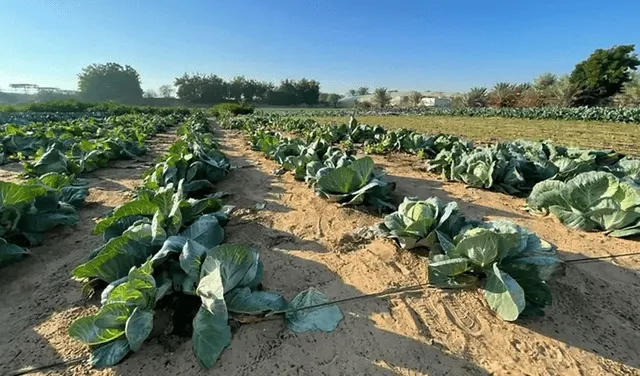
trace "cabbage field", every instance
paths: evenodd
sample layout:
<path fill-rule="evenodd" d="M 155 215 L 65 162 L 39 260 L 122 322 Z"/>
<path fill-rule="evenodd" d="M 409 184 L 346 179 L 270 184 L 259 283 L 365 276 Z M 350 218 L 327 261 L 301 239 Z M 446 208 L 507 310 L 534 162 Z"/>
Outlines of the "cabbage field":
<path fill-rule="evenodd" d="M 477 145 L 471 140 L 445 133 L 432 134 L 358 123 L 358 119 L 328 124 L 315 119 L 274 114 L 211 118 L 201 111 L 167 113 L 13 114 L 0 129 L 0 268 L 0 318 L 22 317 L 19 324 L 0 330 L 0 372 L 60 372 L 72 374 L 207 374 L 208 370 L 222 374 L 403 374 L 630 374 L 638 370 L 639 318 L 640 159 L 611 150 L 576 149 L 548 141 L 517 140 Z"/>
<path fill-rule="evenodd" d="M 439 116 L 470 117 L 481 118 L 496 117 L 518 119 L 541 120 L 577 120 L 582 121 L 605 122 L 640 123 L 640 109 L 636 107 L 588 107 L 520 107 L 516 108 L 508 107 L 456 107 L 452 108 L 442 107 L 420 107 L 354 110 L 350 109 L 302 109 L 298 110 L 292 109 L 281 110 L 277 108 L 271 109 L 265 109 L 265 112 L 285 112 L 289 115 L 331 117 L 348 116 L 356 112 L 363 116 Z"/>

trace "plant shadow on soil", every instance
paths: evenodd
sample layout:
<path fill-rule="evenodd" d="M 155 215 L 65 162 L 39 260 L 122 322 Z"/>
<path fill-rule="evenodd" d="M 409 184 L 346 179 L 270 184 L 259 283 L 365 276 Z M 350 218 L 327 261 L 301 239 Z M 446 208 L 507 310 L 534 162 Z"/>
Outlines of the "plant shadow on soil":
<path fill-rule="evenodd" d="M 398 371 L 437 374 L 456 372 L 460 374 L 489 375 L 487 371 L 467 360 L 447 353 L 437 346 L 400 334 L 378 328 L 371 316 L 390 313 L 389 302 L 385 299 L 370 299 L 348 303 L 341 306 L 344 318 L 337 329 L 330 333 L 314 332 L 297 334 L 288 330 L 282 321 L 271 321 L 241 326 L 235 330 L 231 345 L 223 353 L 213 371 L 222 374 L 275 374 L 282 375 L 305 374 L 364 374 L 371 375 L 394 374 Z M 271 200 L 276 201 L 283 190 L 275 181 L 278 177 L 265 173 L 259 168 L 244 168 L 236 170 L 218 186 L 220 190 L 229 191 L 233 194 L 228 200 L 229 204 L 236 205 L 239 215 L 233 216 L 226 228 L 227 243 L 252 244 L 259 252 L 264 265 L 263 285 L 266 290 L 280 292 L 289 300 L 302 290 L 313 287 L 325 292 L 332 300 L 360 295 L 361 291 L 343 281 L 340 276 L 323 263 L 305 257 L 321 257 L 332 251 L 319 242 L 302 238 L 294 233 L 273 228 L 273 217 L 294 210 L 283 204 L 277 212 L 269 212 L 269 202 L 264 210 L 255 210 L 254 204 Z M 185 372 L 192 374 L 206 374 L 196 361 L 188 338 L 182 338 L 171 344 L 154 340 L 144 346 L 139 354 L 135 354 L 113 369 L 119 374 L 149 373 L 174 374 Z M 254 163 L 242 157 L 232 157 L 232 164 L 242 166 Z M 167 350 L 172 352 L 173 356 L 167 356 Z M 232 149 L 225 145 L 225 152 Z"/>
<path fill-rule="evenodd" d="M 545 317 L 522 319 L 518 324 L 531 330 L 604 358 L 636 368 L 640 368 L 640 360 L 638 356 L 640 345 L 640 279 L 638 272 L 622 266 L 614 264 L 611 260 L 596 260 L 573 263 L 569 261 L 587 257 L 577 252 L 566 252 L 559 250 L 559 257 L 567 262 L 565 274 L 551 281 L 550 285 L 553 295 L 553 304 L 545 310 Z"/>
<path fill-rule="evenodd" d="M 364 374 L 371 375 L 405 373 L 490 375 L 487 371 L 470 361 L 429 344 L 428 327 L 425 337 L 419 340 L 379 328 L 372 315 L 390 315 L 389 300 L 381 298 L 346 303 L 340 307 L 345 318 L 332 333 L 313 332 L 297 334 L 287 330 L 282 320 L 241 326 L 235 330 L 230 347 L 225 350 L 211 373 L 228 374 Z M 68 279 L 73 268 L 86 260 L 87 253 L 100 244 L 100 238 L 89 234 L 93 225 L 91 219 L 103 214 L 105 209 L 99 206 L 81 212 L 81 220 L 91 222 L 80 230 L 85 232 L 79 245 L 63 230 L 53 239 L 60 242 L 58 249 L 79 247 L 82 251 L 63 255 L 44 254 L 42 259 L 32 263 L 22 262 L 0 272 L 0 318 L 4 322 L 17 322 L 15 327 L 4 326 L 0 331 L 0 373 L 27 366 L 37 366 L 75 357 L 83 353 L 57 353 L 74 341 L 65 336 L 68 324 L 85 311 L 72 309 L 89 305 L 81 295 L 80 284 Z M 554 304 L 546 310 L 547 317 L 523 320 L 519 325 L 606 358 L 637 368 L 637 354 L 639 311 L 636 297 L 640 291 L 637 278 L 631 271 L 604 261 L 568 266 L 567 275 L 553 282 Z M 263 284 L 266 290 L 280 292 L 289 300 L 305 288 L 316 287 L 333 300 L 363 294 L 321 262 L 296 256 L 301 252 L 314 259 L 332 251 L 319 242 L 301 238 L 293 233 L 272 228 L 270 217 L 290 213 L 293 209 L 278 202 L 284 189 L 274 184 L 275 176 L 264 173 L 258 168 L 235 169 L 217 188 L 233 193 L 227 202 L 236 206 L 239 216 L 233 216 L 226 229 L 228 243 L 253 244 L 259 251 L 264 264 Z M 189 338 L 171 336 L 150 338 L 138 353 L 134 353 L 112 369 L 117 374 L 125 375 L 140 374 L 209 374 L 197 363 Z M 390 175 L 387 179 L 398 183 L 398 195 L 437 196 L 446 201 L 452 200 L 432 181 Z M 485 215 L 514 216 L 508 213 L 470 203 L 461 203 L 466 214 L 467 207 Z M 54 312 L 62 312 L 66 321 L 58 324 L 47 322 Z M 12 302 L 25 294 L 30 295 L 28 300 L 20 299 L 25 305 L 14 309 Z M 232 158 L 232 164 L 243 166 L 254 163 L 243 158 Z M 604 322 L 594 331 L 590 323 L 596 320 Z M 255 204 L 268 202 L 264 210 L 257 210 Z M 577 257 L 575 253 L 561 253 L 561 258 Z M 632 289 L 627 285 L 635 280 Z"/>
<path fill-rule="evenodd" d="M 341 308 L 344 318 L 335 331 L 329 333 L 319 332 L 295 333 L 288 330 L 282 321 L 267 321 L 254 324 L 244 324 L 234 329 L 231 345 L 223 353 L 211 372 L 233 375 L 262 374 L 267 375 L 322 374 L 334 375 L 342 374 L 392 375 L 394 369 L 430 374 L 444 374 L 452 371 L 472 375 L 490 375 L 487 371 L 465 359 L 446 353 L 438 347 L 395 333 L 378 328 L 370 316 L 376 314 L 389 314 L 389 302 L 385 299 L 370 299 L 342 304 Z M 289 300 L 299 292 L 313 286 L 334 299 L 362 295 L 361 291 L 343 282 L 339 276 L 323 264 L 297 257 L 289 252 L 316 252 L 320 249 L 328 253 L 322 244 L 300 238 L 288 232 L 280 231 L 263 225 L 257 221 L 236 225 L 232 219 L 227 230 L 228 243 L 250 244 L 257 249 L 264 264 L 263 286 L 266 290 L 280 292 Z M 197 363 L 191 347 L 190 337 L 153 338 L 145 344 L 139 353 L 133 354 L 112 369 L 119 375 L 141 374 L 208 374 Z M 287 239 L 287 243 L 280 243 L 280 239 Z"/>
<path fill-rule="evenodd" d="M 155 158 L 153 152 L 134 160 L 116 161 L 108 167 L 87 174 L 80 179 L 87 182 L 90 193 L 83 207 L 78 211 L 79 221 L 75 227 L 57 227 L 46 234 L 42 245 L 30 248 L 32 255 L 23 260 L 0 269 L 0 322 L 6 323 L 0 326 L 0 375 L 28 367 L 36 367 L 74 358 L 85 353 L 83 346 L 68 337 L 67 328 L 75 318 L 90 313 L 86 310 L 96 304 L 82 296 L 82 284 L 71 279 L 73 269 L 86 261 L 90 251 L 102 245 L 102 237 L 91 234 L 97 218 L 102 217 L 119 204 L 126 202 L 141 174 L 140 165 Z M 16 175 L 24 170 L 20 163 L 13 163 L 0 167 L 0 178 L 21 181 Z M 123 166 L 131 166 L 131 168 L 118 168 Z"/>
<path fill-rule="evenodd" d="M 59 362 L 62 358 L 42 334 L 51 335 L 57 331 L 63 331 L 66 335 L 66 328 L 59 328 L 47 322 L 53 315 L 72 311 L 86 304 L 86 300 L 82 295 L 82 287 L 79 282 L 71 280 L 70 276 L 74 268 L 85 261 L 90 251 L 102 244 L 99 236 L 91 235 L 94 223 L 93 219 L 102 215 L 111 208 L 96 202 L 90 202 L 78 212 L 80 219 L 76 227 L 58 227 L 48 232 L 42 245 L 30 248 L 32 255 L 23 260 L 0 269 L 0 321 L 4 323 L 12 322 L 12 325 L 3 325 L 0 329 L 0 374 L 6 374 L 11 370 Z"/>
<path fill-rule="evenodd" d="M 453 197 L 442 188 L 443 183 L 439 181 L 388 174 L 390 175 L 385 175 L 385 180 L 396 183 L 396 190 L 392 193 L 393 202 L 396 206 L 401 203 L 404 197 L 416 197 L 422 199 L 426 199 L 432 197 L 437 197 L 445 202 L 455 201 L 459 203 L 461 212 L 468 218 L 480 219 L 489 216 L 496 216 L 508 218 L 523 218 L 524 216 L 514 212 L 510 212 L 487 206 L 480 205 L 476 202 L 470 202 L 459 198 Z"/>
<path fill-rule="evenodd" d="M 546 316 L 541 318 L 531 318 L 519 320 L 517 324 L 566 344 L 631 367 L 640 368 L 640 359 L 636 356 L 640 348 L 640 302 L 637 298 L 640 294 L 640 273 L 615 264 L 610 260 L 596 260 L 583 263 L 567 264 L 566 274 L 550 282 L 553 295 L 553 305 L 546 309 Z M 397 188 L 394 194 L 396 201 L 401 200 L 405 196 L 416 196 L 422 198 L 434 196 L 438 197 L 446 202 L 454 200 L 460 204 L 461 210 L 468 218 L 480 219 L 487 217 L 525 218 L 529 216 L 505 211 L 452 197 L 442 188 L 442 183 L 438 181 L 418 179 L 392 175 L 386 175 L 387 180 L 397 182 Z M 568 260 L 587 257 L 577 252 L 565 252 L 559 250 L 559 259 Z"/>

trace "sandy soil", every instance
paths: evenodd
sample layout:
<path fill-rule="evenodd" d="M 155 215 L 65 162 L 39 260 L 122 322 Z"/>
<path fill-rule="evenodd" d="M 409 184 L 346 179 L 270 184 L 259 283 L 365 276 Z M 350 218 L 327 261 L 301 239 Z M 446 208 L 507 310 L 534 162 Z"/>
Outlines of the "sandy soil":
<path fill-rule="evenodd" d="M 348 302 L 341 306 L 345 317 L 335 332 L 293 334 L 278 320 L 240 327 L 214 369 L 202 370 L 193 355 L 190 339 L 172 336 L 151 338 L 142 349 L 114 368 L 98 371 L 79 365 L 55 371 L 61 374 L 138 375 L 592 375 L 640 375 L 640 289 L 640 257 L 631 257 L 613 261 L 602 261 L 568 266 L 566 275 L 553 282 L 554 304 L 544 317 L 507 324 L 492 314 L 479 291 L 453 293 L 430 290 L 422 294 Z M 278 165 L 249 150 L 239 133 L 223 131 L 224 149 L 236 166 L 254 166 L 236 169 L 218 188 L 233 193 L 229 201 L 240 209 L 227 227 L 228 242 L 252 244 L 260 250 L 264 263 L 264 287 L 292 298 L 297 292 L 312 286 L 337 299 L 426 281 L 426 268 L 419 257 L 409 252 L 398 251 L 390 241 L 380 240 L 354 247 L 345 247 L 345 235 L 357 227 L 372 225 L 381 219 L 375 215 L 326 203 L 293 177 L 271 175 Z M 106 210 L 128 199 L 123 191 L 135 187 L 141 170 L 102 170 L 89 199 L 97 204 L 81 212 L 83 220 L 76 230 L 60 230 L 28 261 L 0 271 L 0 375 L 17 368 L 41 365 L 86 354 L 86 349 L 65 334 L 72 319 L 95 308 L 95 302 L 87 302 L 80 296 L 80 286 L 68 278 L 73 267 L 83 261 L 88 251 L 99 244 L 98 237 L 90 235 L 94 220 Z M 416 158 L 403 155 L 375 157 L 377 164 L 387 170 L 389 180 L 398 182 L 398 202 L 404 195 L 459 200 L 465 215 L 477 218 L 505 218 L 527 226 L 558 247 L 564 260 L 640 251 L 640 243 L 571 231 L 549 218 L 536 218 L 521 210 L 524 200 L 438 181 L 435 177 L 415 169 Z M 256 210 L 256 204 L 265 204 L 265 209 Z"/>

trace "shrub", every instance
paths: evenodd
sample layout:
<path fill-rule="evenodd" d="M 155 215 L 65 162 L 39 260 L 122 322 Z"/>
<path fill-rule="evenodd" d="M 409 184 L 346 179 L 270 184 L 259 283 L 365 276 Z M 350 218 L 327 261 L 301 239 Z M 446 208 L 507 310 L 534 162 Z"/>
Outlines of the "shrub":
<path fill-rule="evenodd" d="M 210 110 L 211 114 L 217 117 L 225 114 L 240 115 L 250 114 L 254 112 L 254 108 L 251 106 L 246 104 L 232 103 L 220 103 L 213 106 Z"/>

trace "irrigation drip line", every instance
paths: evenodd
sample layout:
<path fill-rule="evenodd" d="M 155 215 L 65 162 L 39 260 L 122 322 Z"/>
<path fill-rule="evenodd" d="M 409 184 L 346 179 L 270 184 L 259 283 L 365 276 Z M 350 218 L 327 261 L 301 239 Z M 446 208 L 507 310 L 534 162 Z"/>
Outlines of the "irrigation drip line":
<path fill-rule="evenodd" d="M 268 313 L 263 319 L 255 322 L 282 320 L 282 317 L 278 315 L 319 308 L 331 305 L 335 305 L 351 301 L 368 299 L 406 293 L 415 292 L 432 288 L 442 290 L 460 290 L 463 288 L 451 287 L 444 287 L 438 286 L 428 283 L 424 283 L 410 286 L 389 289 L 374 293 L 358 295 L 346 298 L 326 302 L 309 306 L 301 307 L 285 311 Z M 14 371 L 9 373 L 10 376 L 19 376 L 56 367 L 72 365 L 89 359 L 88 355 L 68 360 L 25 370 Z M 640 252 L 634 252 L 625 254 L 594 257 L 588 257 L 564 261 L 564 263 L 569 264 L 624 257 L 640 255 Z M 471 285 L 464 287 L 473 287 Z"/>
<path fill-rule="evenodd" d="M 415 285 L 399 288 L 388 289 L 380 292 L 360 295 L 342 299 L 330 301 L 309 306 L 300 307 L 282 312 L 274 312 L 266 316 L 271 316 L 280 313 L 292 313 L 300 311 L 318 308 L 330 305 L 338 304 L 350 301 L 367 299 L 411 292 L 416 292 L 427 288 L 450 289 L 457 289 L 455 288 L 441 288 L 429 283 Z"/>
<path fill-rule="evenodd" d="M 82 362 L 89 359 L 88 355 L 83 356 L 68 360 L 54 363 L 47 365 L 34 368 L 30 368 L 28 369 L 9 372 L 8 376 L 17 376 L 24 375 L 44 370 L 61 366 L 66 366 Z"/>
<path fill-rule="evenodd" d="M 640 252 L 632 252 L 634 253 L 629 253 L 617 255 L 612 255 L 596 257 L 587 257 L 576 259 L 564 261 L 567 264 L 577 263 L 584 262 L 595 261 L 604 259 L 608 259 L 622 257 L 632 256 L 636 255 L 640 255 Z"/>

